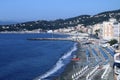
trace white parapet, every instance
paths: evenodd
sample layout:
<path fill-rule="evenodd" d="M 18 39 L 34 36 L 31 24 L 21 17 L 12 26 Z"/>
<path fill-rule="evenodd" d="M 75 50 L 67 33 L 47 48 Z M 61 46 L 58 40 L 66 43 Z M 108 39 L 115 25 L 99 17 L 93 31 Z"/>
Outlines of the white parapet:
<path fill-rule="evenodd" d="M 72 76 L 72 80 L 77 80 L 82 76 L 84 75 L 87 70 L 89 70 L 88 65 L 86 66 L 79 71 L 75 72 Z"/>
<path fill-rule="evenodd" d="M 103 79 L 107 80 L 109 73 L 111 70 L 110 64 L 108 64 L 104 66 L 105 70 L 101 77 L 101 79 Z"/>
<path fill-rule="evenodd" d="M 97 71 L 99 67 L 99 65 L 95 66 L 95 68 L 86 76 L 86 80 L 92 80 L 92 78 Z"/>

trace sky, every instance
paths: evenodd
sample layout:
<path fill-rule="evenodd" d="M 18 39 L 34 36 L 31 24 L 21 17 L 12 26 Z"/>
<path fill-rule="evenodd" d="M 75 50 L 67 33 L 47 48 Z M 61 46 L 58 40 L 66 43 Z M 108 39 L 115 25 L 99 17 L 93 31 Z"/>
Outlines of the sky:
<path fill-rule="evenodd" d="M 48 20 L 63 19 L 77 16 L 86 14 L 90 15 L 94 15 L 101 12 L 107 11 L 120 9 L 120 0 L 0 0 L 0 21 L 25 21 L 42 20 Z"/>

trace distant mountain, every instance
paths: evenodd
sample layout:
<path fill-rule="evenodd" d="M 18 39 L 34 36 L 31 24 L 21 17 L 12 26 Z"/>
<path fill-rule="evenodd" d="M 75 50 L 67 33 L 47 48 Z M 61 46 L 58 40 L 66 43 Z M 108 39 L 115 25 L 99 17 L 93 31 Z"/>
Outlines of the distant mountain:
<path fill-rule="evenodd" d="M 107 21 L 111 18 L 114 18 L 118 20 L 116 21 L 120 21 L 120 8 L 119 10 L 109 11 L 103 12 L 92 16 L 90 15 L 83 15 L 71 18 L 65 19 L 59 19 L 52 21 L 41 20 L 35 21 L 26 22 L 17 24 L 7 25 L 3 25 L 0 27 L 0 31 L 20 31 L 29 30 L 29 31 L 37 29 L 48 30 L 52 29 L 52 30 L 54 29 L 63 28 L 75 26 L 79 24 L 83 24 L 84 26 L 93 25 L 98 23 L 102 23 L 103 21 Z"/>
<path fill-rule="evenodd" d="M 0 25 L 8 25 L 13 24 L 17 24 L 18 22 L 6 21 L 0 21 Z"/>

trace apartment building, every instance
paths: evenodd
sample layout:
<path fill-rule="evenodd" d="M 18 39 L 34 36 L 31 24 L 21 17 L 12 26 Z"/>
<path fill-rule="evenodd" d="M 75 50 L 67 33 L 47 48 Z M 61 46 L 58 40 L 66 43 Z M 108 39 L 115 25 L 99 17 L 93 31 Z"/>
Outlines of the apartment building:
<path fill-rule="evenodd" d="M 113 24 L 113 30 L 114 34 L 113 35 L 114 39 L 118 40 L 119 43 L 120 41 L 120 23 L 116 22 Z"/>
<path fill-rule="evenodd" d="M 109 22 L 103 22 L 102 32 L 103 30 L 102 34 L 103 32 L 102 36 L 104 40 L 105 39 L 108 40 L 113 39 L 113 23 Z"/>
<path fill-rule="evenodd" d="M 119 43 L 120 41 L 120 23 L 117 22 L 116 19 L 111 19 L 107 22 L 103 22 L 102 29 L 102 38 L 106 40 L 109 40 L 114 39 L 118 40 Z"/>

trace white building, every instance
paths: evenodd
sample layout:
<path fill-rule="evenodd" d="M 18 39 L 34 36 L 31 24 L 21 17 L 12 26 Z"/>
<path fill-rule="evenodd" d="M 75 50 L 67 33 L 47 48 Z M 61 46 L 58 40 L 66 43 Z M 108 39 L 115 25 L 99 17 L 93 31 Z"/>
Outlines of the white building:
<path fill-rule="evenodd" d="M 102 32 L 103 30 L 102 35 L 103 39 L 108 40 L 113 39 L 113 23 L 111 22 L 103 22 Z"/>
<path fill-rule="evenodd" d="M 114 39 L 118 40 L 119 43 L 120 41 L 120 23 L 117 23 L 117 22 L 113 24 L 113 29 L 114 35 L 113 33 Z"/>
<path fill-rule="evenodd" d="M 117 22 L 116 19 L 111 19 L 107 22 L 103 22 L 102 33 L 102 35 L 103 39 L 107 40 L 116 39 L 119 43 L 120 41 L 120 23 Z"/>
<path fill-rule="evenodd" d="M 92 34 L 92 29 L 90 28 L 88 28 L 88 34 Z"/>
<path fill-rule="evenodd" d="M 53 33 L 53 30 L 48 30 L 47 33 Z"/>

